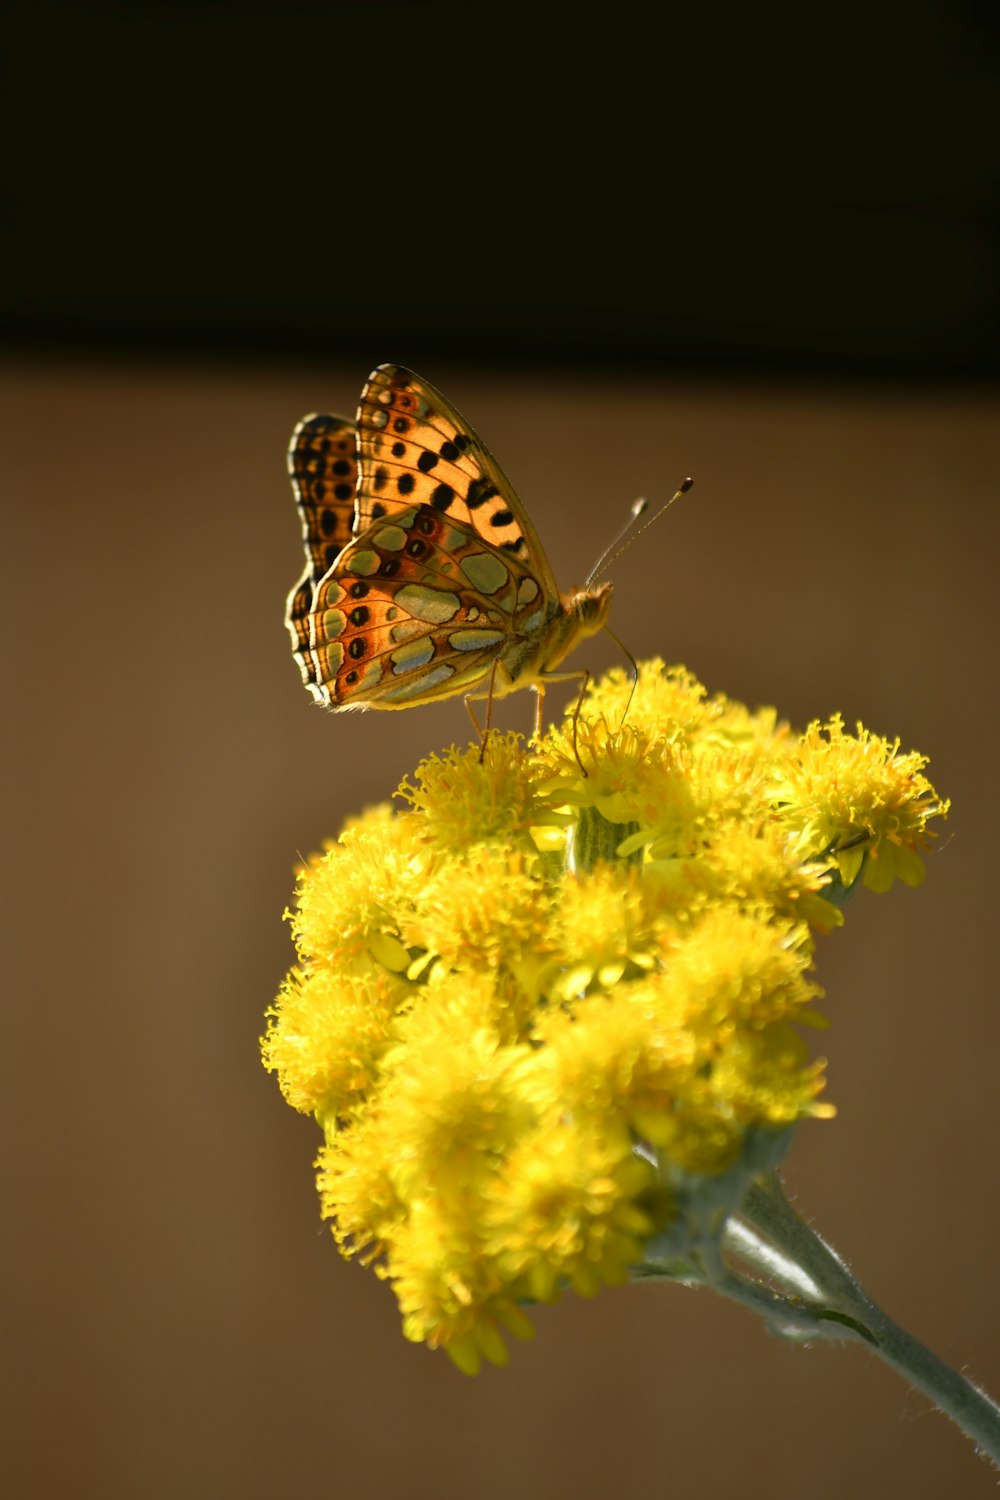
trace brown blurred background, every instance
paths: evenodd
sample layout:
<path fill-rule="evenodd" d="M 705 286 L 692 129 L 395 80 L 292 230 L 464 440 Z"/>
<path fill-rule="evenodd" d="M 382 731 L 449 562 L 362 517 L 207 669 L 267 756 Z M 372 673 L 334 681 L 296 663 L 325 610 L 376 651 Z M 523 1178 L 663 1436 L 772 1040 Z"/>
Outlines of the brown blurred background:
<path fill-rule="evenodd" d="M 296 862 L 364 804 L 385 798 L 421 755 L 469 736 L 461 702 L 395 715 L 326 716 L 302 691 L 280 616 L 301 555 L 283 451 L 297 418 L 317 408 L 351 413 L 371 365 L 411 363 L 444 391 L 489 442 L 527 505 L 564 587 L 581 581 L 637 495 L 665 498 L 687 472 L 696 490 L 615 566 L 614 628 L 634 654 L 684 662 L 709 686 L 803 722 L 837 710 L 930 755 L 932 779 L 955 803 L 921 889 L 859 898 L 819 953 L 835 1121 L 801 1128 L 786 1173 L 799 1202 L 895 1318 L 1000 1395 L 996 1180 L 998 1015 L 993 974 L 1000 327 L 996 245 L 995 12 L 976 5 L 842 11 L 836 32 L 807 36 L 798 11 L 731 22 L 622 14 L 587 32 L 573 8 L 442 4 L 65 6 L 45 2 L 6 10 L 7 118 L 23 145 L 4 185 L 0 471 L 6 533 L 9 879 L 5 902 L 13 940 L 8 1002 L 6 1492 L 21 1497 L 268 1499 L 292 1493 L 594 1500 L 610 1495 L 987 1497 L 995 1482 L 968 1442 L 863 1350 L 784 1347 L 740 1310 L 678 1288 L 623 1290 L 541 1311 L 538 1340 L 474 1382 L 403 1338 L 389 1292 L 339 1256 L 317 1218 L 311 1168 L 318 1132 L 287 1109 L 256 1056 L 264 1012 L 292 956 L 282 915 Z M 504 725 L 529 727 L 528 696 L 500 705 Z M 619 659 L 602 637 L 579 660 L 597 671 Z"/>

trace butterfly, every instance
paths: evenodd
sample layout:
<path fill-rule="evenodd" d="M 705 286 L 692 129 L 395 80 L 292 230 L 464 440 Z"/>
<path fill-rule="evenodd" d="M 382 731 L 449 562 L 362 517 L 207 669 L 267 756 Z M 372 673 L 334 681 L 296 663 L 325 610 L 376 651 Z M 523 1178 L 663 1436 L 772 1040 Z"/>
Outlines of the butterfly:
<path fill-rule="evenodd" d="M 407 368 L 385 363 L 374 370 L 362 390 L 355 422 L 333 415 L 306 416 L 293 433 L 287 460 L 303 529 L 307 566 L 287 599 L 286 622 L 304 682 L 316 700 L 333 709 L 402 709 L 458 694 L 491 700 L 530 685 L 536 692 L 535 737 L 540 736 L 545 685 L 590 675 L 556 670 L 578 642 L 602 629 L 609 611 L 612 584 L 561 593 L 527 512 L 492 455 L 470 426 L 432 386 Z"/>

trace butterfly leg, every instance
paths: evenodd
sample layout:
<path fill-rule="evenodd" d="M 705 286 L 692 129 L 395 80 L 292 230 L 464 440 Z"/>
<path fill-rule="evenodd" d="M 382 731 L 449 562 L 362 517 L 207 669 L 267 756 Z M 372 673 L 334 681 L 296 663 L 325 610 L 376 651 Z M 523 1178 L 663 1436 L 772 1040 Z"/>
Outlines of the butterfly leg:
<path fill-rule="evenodd" d="M 488 690 L 486 694 L 469 694 L 464 696 L 465 705 L 481 743 L 479 759 L 479 763 L 483 764 L 488 738 L 492 724 L 495 680 L 498 662 L 494 660 L 490 673 Z M 487 704 L 485 728 L 480 726 L 471 705 L 474 700 L 480 701 L 485 697 Z"/>
<path fill-rule="evenodd" d="M 540 741 L 542 732 L 544 699 L 545 695 L 545 685 L 539 681 L 532 686 L 536 695 L 535 716 L 533 739 L 536 742 Z"/>
<path fill-rule="evenodd" d="M 572 715 L 572 739 L 574 756 L 584 778 L 589 775 L 579 755 L 577 741 L 578 719 L 591 674 L 587 668 L 579 671 L 560 673 L 547 673 L 533 684 L 536 695 L 536 719 L 534 737 L 536 741 L 540 740 L 542 727 L 542 712 L 546 685 L 559 682 L 581 681 L 581 688 Z"/>

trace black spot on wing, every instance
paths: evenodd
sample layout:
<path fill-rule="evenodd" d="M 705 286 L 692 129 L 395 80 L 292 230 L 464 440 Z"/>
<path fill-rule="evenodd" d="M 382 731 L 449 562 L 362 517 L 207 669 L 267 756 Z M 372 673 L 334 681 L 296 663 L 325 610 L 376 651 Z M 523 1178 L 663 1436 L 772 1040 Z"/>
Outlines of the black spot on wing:
<path fill-rule="evenodd" d="M 471 482 L 465 498 L 465 502 L 470 511 L 478 508 L 488 500 L 497 496 L 498 492 L 494 485 L 485 477 L 480 477 Z"/>

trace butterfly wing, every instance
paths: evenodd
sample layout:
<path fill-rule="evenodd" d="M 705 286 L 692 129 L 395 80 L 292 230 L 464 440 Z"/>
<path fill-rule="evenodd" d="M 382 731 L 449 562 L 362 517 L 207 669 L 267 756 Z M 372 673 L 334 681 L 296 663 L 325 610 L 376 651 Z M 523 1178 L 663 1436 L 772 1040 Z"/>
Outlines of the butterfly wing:
<path fill-rule="evenodd" d="M 352 537 L 358 468 L 357 455 L 357 435 L 354 423 L 343 417 L 321 414 L 305 417 L 294 430 L 288 453 L 288 467 L 301 521 L 306 557 L 305 570 L 288 596 L 285 620 L 305 684 L 315 683 L 315 669 L 309 653 L 311 611 L 316 587 Z"/>
<path fill-rule="evenodd" d="M 345 549 L 316 588 L 310 618 L 311 691 L 332 708 L 366 707 L 399 708 L 470 690 L 498 663 L 497 696 L 504 695 L 537 654 L 538 644 L 561 602 L 546 597 L 538 580 L 514 553 L 485 547 L 478 533 L 427 503 L 400 508 L 375 521 Z"/>
<path fill-rule="evenodd" d="M 316 698 L 332 708 L 400 708 L 469 690 L 489 675 L 496 697 L 535 679 L 550 656 L 555 632 L 568 644 L 564 604 L 537 535 L 506 476 L 474 430 L 434 388 L 403 366 L 379 365 L 361 392 L 355 429 L 342 418 L 309 418 L 296 430 L 290 461 L 305 534 L 308 566 L 290 598 L 287 618 L 304 681 Z M 349 537 L 351 464 L 356 461 L 354 525 Z"/>
<path fill-rule="evenodd" d="M 547 598 L 558 599 L 558 588 L 542 546 L 513 488 L 489 450 L 466 421 L 428 382 L 403 367 L 387 364 L 374 370 L 362 391 L 357 416 L 360 473 L 356 531 L 359 536 L 371 523 L 415 504 L 425 504 L 447 516 L 457 526 L 480 538 L 487 552 L 507 553 L 535 577 Z"/>

